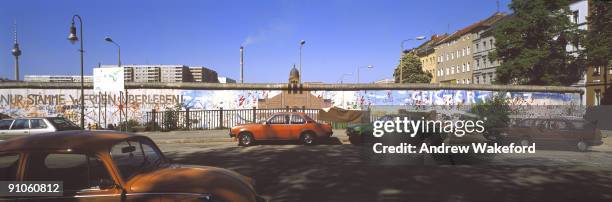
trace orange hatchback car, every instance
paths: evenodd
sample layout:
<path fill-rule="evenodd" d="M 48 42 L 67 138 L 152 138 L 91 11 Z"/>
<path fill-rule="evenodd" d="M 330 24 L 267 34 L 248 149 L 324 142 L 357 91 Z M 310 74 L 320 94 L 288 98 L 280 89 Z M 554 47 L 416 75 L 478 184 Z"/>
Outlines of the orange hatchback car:
<path fill-rule="evenodd" d="M 230 137 L 234 138 L 234 137 L 238 138 L 239 145 L 244 146 L 249 146 L 257 141 L 278 140 L 297 140 L 307 145 L 313 144 L 317 139 L 330 137 L 333 134 L 331 125 L 319 123 L 314 120 L 305 114 L 300 112 L 284 112 L 282 113 L 276 113 L 266 120 L 260 123 L 247 124 L 235 126 L 230 129 Z"/>

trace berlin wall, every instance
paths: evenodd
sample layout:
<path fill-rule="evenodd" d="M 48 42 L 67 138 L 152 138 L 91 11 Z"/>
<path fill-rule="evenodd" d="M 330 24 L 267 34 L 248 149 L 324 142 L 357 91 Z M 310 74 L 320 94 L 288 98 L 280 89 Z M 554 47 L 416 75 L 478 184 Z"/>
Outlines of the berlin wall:
<path fill-rule="evenodd" d="M 85 101 L 85 115 L 86 123 L 97 123 L 100 117 L 106 117 L 105 123 L 119 123 L 120 117 L 118 112 L 126 107 L 130 119 L 141 121 L 146 113 L 153 110 L 162 111 L 168 108 L 180 107 L 182 109 L 198 110 L 219 109 L 251 109 L 258 106 L 259 101 L 271 98 L 280 94 L 283 90 L 192 90 L 170 89 L 128 89 L 127 108 L 125 104 L 125 95 L 117 93 L 109 94 L 96 93 L 91 89 L 86 89 L 84 97 Z M 476 103 L 485 102 L 496 92 L 477 90 L 359 90 L 355 91 L 339 90 L 318 90 L 303 92 L 328 101 L 329 105 L 349 109 L 368 109 L 373 106 L 384 106 L 393 105 L 397 106 L 458 105 L 470 105 Z M 32 117 L 63 116 L 75 121 L 79 119 L 80 107 L 80 89 L 43 89 L 13 88 L 11 89 L 0 89 L 0 113 L 15 117 Z M 580 105 L 580 95 L 576 93 L 532 92 L 508 92 L 505 96 L 511 99 L 511 103 L 515 105 L 536 105 L 540 106 L 553 105 Z"/>

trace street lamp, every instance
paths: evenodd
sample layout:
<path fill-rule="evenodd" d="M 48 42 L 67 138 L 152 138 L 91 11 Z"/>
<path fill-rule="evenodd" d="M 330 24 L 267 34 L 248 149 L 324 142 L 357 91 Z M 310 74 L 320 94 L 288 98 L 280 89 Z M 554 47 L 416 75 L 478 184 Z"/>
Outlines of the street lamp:
<path fill-rule="evenodd" d="M 108 36 L 106 38 L 105 36 L 105 41 L 109 42 L 117 46 L 118 50 L 118 67 L 121 67 L 121 52 L 120 45 L 114 41 Z"/>
<path fill-rule="evenodd" d="M 80 67 L 81 73 L 81 90 L 80 103 L 81 107 L 80 124 L 82 130 L 84 130 L 85 125 L 84 124 L 84 76 L 83 72 L 84 70 L 84 65 L 83 52 L 84 54 L 83 45 L 83 22 L 81 16 L 77 15 L 73 15 L 72 20 L 72 22 L 70 28 L 70 33 L 68 37 L 68 40 L 73 44 L 77 42 L 78 41 L 80 41 L 80 59 L 81 69 Z M 75 18 L 78 18 L 79 22 L 80 33 L 80 37 L 77 37 L 76 29 L 75 24 Z"/>
<path fill-rule="evenodd" d="M 299 55 L 299 83 L 302 83 L 303 72 L 302 71 L 302 49 L 305 43 L 305 40 L 301 40 L 300 42 Z"/>
<path fill-rule="evenodd" d="M 404 43 L 408 41 L 415 40 L 422 40 L 426 38 L 423 36 L 417 36 L 417 37 L 413 39 L 409 39 L 403 40 L 401 42 L 400 62 L 400 69 L 399 67 L 400 75 L 400 82 L 398 83 L 403 83 L 403 65 L 402 67 L 403 61 L 403 54 L 405 50 L 404 47 Z"/>
<path fill-rule="evenodd" d="M 369 65 L 365 67 L 357 67 L 357 83 L 360 83 L 360 69 L 362 68 L 366 68 L 371 69 L 374 67 L 371 65 Z"/>
<path fill-rule="evenodd" d="M 344 109 L 346 109 L 345 96 L 345 91 L 342 91 L 342 105 Z M 352 76 L 352 74 L 350 73 L 345 73 L 341 75 L 340 82 L 342 85 L 345 76 Z"/>

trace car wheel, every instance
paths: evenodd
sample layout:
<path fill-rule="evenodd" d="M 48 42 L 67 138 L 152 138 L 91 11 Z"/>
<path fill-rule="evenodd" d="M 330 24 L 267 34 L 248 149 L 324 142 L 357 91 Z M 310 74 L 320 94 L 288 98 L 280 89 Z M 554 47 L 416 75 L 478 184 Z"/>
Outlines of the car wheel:
<path fill-rule="evenodd" d="M 242 132 L 244 133 L 240 133 L 238 137 L 239 145 L 240 146 L 249 146 L 253 145 L 254 140 L 251 134 L 250 133 Z"/>
<path fill-rule="evenodd" d="M 349 136 L 349 142 L 354 145 L 360 145 L 362 143 L 361 136 L 355 135 L 351 135 L 353 136 Z"/>
<path fill-rule="evenodd" d="M 588 149 L 588 145 L 587 143 L 583 141 L 579 141 L 577 144 L 577 147 L 578 151 L 582 152 L 586 152 Z"/>
<path fill-rule="evenodd" d="M 530 139 L 526 137 L 523 137 L 523 138 L 519 140 L 519 145 L 524 146 L 531 146 L 532 143 Z"/>
<path fill-rule="evenodd" d="M 310 145 L 314 144 L 315 137 L 312 133 L 308 132 L 306 133 L 304 133 L 301 137 L 301 142 L 306 145 Z"/>

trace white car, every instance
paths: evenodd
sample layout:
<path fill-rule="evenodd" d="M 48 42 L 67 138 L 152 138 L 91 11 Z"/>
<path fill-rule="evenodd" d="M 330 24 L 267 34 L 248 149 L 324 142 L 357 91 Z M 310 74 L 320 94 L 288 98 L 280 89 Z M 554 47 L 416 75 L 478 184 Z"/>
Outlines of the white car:
<path fill-rule="evenodd" d="M 45 133 L 58 131 L 73 130 L 80 130 L 81 128 L 67 119 L 60 117 L 44 117 L 42 118 L 26 118 L 6 119 L 0 120 L 0 135 L 24 135 Z"/>

